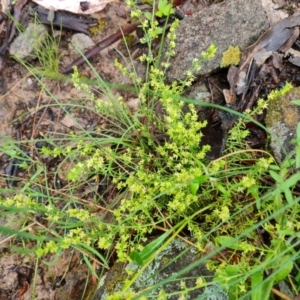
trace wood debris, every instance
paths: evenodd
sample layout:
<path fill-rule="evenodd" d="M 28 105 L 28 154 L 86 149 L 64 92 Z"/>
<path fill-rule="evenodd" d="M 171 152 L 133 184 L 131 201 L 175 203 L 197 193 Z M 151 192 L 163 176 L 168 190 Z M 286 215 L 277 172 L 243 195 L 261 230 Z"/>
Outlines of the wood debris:
<path fill-rule="evenodd" d="M 285 52 L 289 50 L 299 36 L 300 14 L 289 17 L 277 22 L 264 33 L 261 36 L 256 43 L 247 48 L 243 53 L 240 65 L 238 68 L 234 66 L 230 67 L 227 78 L 230 85 L 230 90 L 223 90 L 227 104 L 231 105 L 236 109 L 242 111 L 247 105 L 247 101 L 251 96 L 250 86 L 255 78 L 258 74 L 260 69 L 269 57 L 274 56 L 273 60 L 275 67 L 280 65 L 280 60 L 278 54 L 280 52 Z"/>

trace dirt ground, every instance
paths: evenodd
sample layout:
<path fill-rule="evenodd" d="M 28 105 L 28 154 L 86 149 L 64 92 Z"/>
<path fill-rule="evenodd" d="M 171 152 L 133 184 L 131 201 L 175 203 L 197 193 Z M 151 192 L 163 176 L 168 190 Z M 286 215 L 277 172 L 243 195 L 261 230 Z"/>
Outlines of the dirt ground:
<path fill-rule="evenodd" d="M 11 58 L 7 54 L 2 57 L 0 84 L 0 142 L 4 141 L 5 135 L 17 140 L 29 140 L 39 138 L 42 134 L 48 137 L 57 137 L 62 136 L 72 130 L 80 130 L 74 119 L 85 129 L 101 127 L 105 121 L 92 111 L 93 104 L 88 102 L 86 108 L 80 107 L 72 110 L 72 119 L 63 111 L 61 105 L 57 105 L 57 100 L 65 106 L 78 104 L 87 96 L 75 89 L 72 83 L 43 79 L 48 91 L 43 90 L 39 81 L 29 74 L 25 67 Z M 10 250 L 14 246 L 22 247 L 20 240 L 13 237 L 0 236 L 0 300 L 16 299 L 63 300 L 91 299 L 93 293 L 97 286 L 97 282 L 90 273 L 79 251 L 67 250 L 58 257 L 51 255 L 39 261 L 31 254 L 15 254 Z M 119 42 L 109 47 L 91 59 L 91 63 L 104 80 L 116 83 L 130 83 L 127 78 L 122 75 L 112 62 L 121 56 L 115 49 L 122 52 L 124 56 L 129 57 L 124 42 Z M 102 11 L 91 16 L 102 22 L 103 27 L 98 34 L 91 36 L 95 43 L 100 41 L 116 32 L 119 27 L 127 23 L 129 19 L 129 12 L 123 3 L 111 3 Z M 60 67 L 63 68 L 70 64 L 76 55 L 70 53 L 69 42 L 73 32 L 65 29 L 61 33 L 60 53 L 61 57 Z M 281 81 L 293 81 L 296 85 L 300 85 L 300 77 L 297 73 L 299 69 L 291 66 L 281 76 Z M 188 1 L 182 6 L 182 10 L 187 13 L 191 13 L 215 1 L 203 1 L 198 2 Z M 19 229 L 24 225 L 18 216 L 13 220 L 1 215 L 0 220 L 1 227 L 9 222 Z M 9 165 L 10 159 L 0 148 L 0 169 L 4 170 Z M 90 78 L 95 77 L 88 66 L 84 65 L 79 68 L 81 73 Z M 212 75 L 222 86 L 226 80 L 222 71 L 219 75 Z M 7 185 L 5 177 L 0 176 L 0 187 L 3 191 Z M 132 94 L 117 91 L 128 101 L 132 100 Z M 298 5 L 298 1 L 280 1 L 284 4 Z M 135 61 L 140 72 L 144 70 L 143 66 Z M 39 61 L 34 60 L 32 64 L 38 65 Z M 19 171 L 18 177 L 26 176 Z M 133 47 L 130 51 L 134 52 L 138 50 Z M 138 41 L 136 34 L 133 38 Z M 268 87 L 263 90 L 267 93 Z M 55 95 L 55 101 L 51 95 Z M 29 247 L 34 245 L 25 245 Z"/>

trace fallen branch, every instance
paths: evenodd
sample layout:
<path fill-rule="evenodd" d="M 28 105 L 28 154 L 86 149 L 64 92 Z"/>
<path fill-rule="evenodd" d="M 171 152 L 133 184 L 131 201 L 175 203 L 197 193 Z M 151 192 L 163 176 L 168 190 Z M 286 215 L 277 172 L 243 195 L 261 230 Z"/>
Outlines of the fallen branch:
<path fill-rule="evenodd" d="M 124 26 L 119 30 L 118 31 L 107 38 L 103 40 L 98 43 L 91 49 L 85 53 L 84 52 L 84 56 L 77 59 L 64 69 L 62 73 L 66 74 L 72 71 L 74 66 L 78 66 L 82 64 L 87 60 L 94 56 L 104 49 L 108 47 L 125 36 L 131 33 L 137 29 L 137 28 L 141 23 L 139 22 L 135 22 L 137 23 L 129 24 Z"/>
<path fill-rule="evenodd" d="M 87 20 L 83 19 L 76 15 L 74 15 L 70 13 L 67 14 L 63 11 L 56 11 L 54 14 L 54 18 L 53 20 L 49 20 L 49 10 L 45 9 L 41 7 L 37 6 L 37 7 L 32 8 L 32 15 L 37 14 L 39 21 L 43 24 L 61 28 L 67 28 L 77 32 L 80 32 L 89 35 L 89 24 L 85 21 Z"/>

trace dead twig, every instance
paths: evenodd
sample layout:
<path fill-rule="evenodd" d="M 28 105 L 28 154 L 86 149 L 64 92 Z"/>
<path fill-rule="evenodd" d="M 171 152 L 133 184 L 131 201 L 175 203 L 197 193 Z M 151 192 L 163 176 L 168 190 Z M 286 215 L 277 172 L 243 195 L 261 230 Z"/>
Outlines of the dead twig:
<path fill-rule="evenodd" d="M 226 102 L 231 104 L 238 110 L 243 108 L 246 100 L 246 95 L 248 92 L 252 82 L 258 73 L 259 69 L 274 52 L 286 52 L 293 44 L 299 36 L 299 28 L 297 27 L 300 23 L 300 15 L 298 14 L 284 19 L 276 23 L 272 26 L 264 33 L 261 36 L 256 43 L 246 49 L 243 53 L 239 68 L 231 67 L 228 73 L 228 80 L 230 84 L 230 90 L 224 90 L 224 95 L 226 99 Z"/>
<path fill-rule="evenodd" d="M 13 21 L 10 21 L 10 30 L 8 29 L 7 31 L 5 40 L 3 44 L 0 49 L 0 55 L 3 55 L 6 51 L 9 44 L 10 44 L 14 37 L 16 33 L 16 24 L 19 22 L 21 14 L 22 8 L 27 4 L 28 0 L 21 0 L 17 2 L 18 3 L 14 6 L 14 10 Z"/>
<path fill-rule="evenodd" d="M 32 9 L 31 13 L 34 15 L 36 14 L 39 20 L 42 24 L 48 25 L 61 28 L 66 28 L 89 35 L 89 26 L 88 22 L 84 19 L 82 19 L 75 15 L 75 16 L 71 14 L 66 14 L 65 12 L 61 11 L 56 11 L 53 20 L 49 20 L 49 10 L 43 8 L 39 6 Z"/>
<path fill-rule="evenodd" d="M 129 24 L 124 26 L 119 30 L 118 31 L 107 38 L 101 41 L 97 44 L 91 49 L 85 53 L 84 52 L 84 56 L 77 59 L 64 69 L 62 73 L 65 74 L 71 72 L 74 66 L 78 66 L 84 63 L 88 59 L 89 59 L 97 54 L 104 49 L 108 47 L 125 36 L 131 33 L 137 29 L 137 27 L 142 23 L 140 22 L 135 22 L 137 23 Z"/>

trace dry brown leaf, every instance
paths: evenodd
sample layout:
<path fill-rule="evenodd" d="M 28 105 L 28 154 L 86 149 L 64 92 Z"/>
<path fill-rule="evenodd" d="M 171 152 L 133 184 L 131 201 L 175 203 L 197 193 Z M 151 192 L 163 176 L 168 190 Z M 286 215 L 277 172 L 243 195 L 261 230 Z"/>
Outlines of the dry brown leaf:
<path fill-rule="evenodd" d="M 6 14 L 10 11 L 11 7 L 11 1 L 9 0 L 2 0 L 0 1 L 1 3 L 1 11 Z"/>
<path fill-rule="evenodd" d="M 285 56 L 289 56 L 288 60 L 293 64 L 299 67 L 300 67 L 300 52 L 291 48 L 285 53 Z"/>
<path fill-rule="evenodd" d="M 243 52 L 241 62 L 238 70 L 230 70 L 228 77 L 230 85 L 230 91 L 225 91 L 226 102 L 232 104 L 236 103 L 236 95 L 242 95 L 242 101 L 243 105 L 244 98 L 249 88 L 259 69 L 271 55 L 278 51 L 285 52 L 289 49 L 299 36 L 299 28 L 297 27 L 300 23 L 300 14 L 295 14 L 274 24 L 265 32 L 261 35 L 257 42 L 249 47 Z"/>
<path fill-rule="evenodd" d="M 107 3 L 113 2 L 113 0 L 91 0 L 87 1 L 77 0 L 33 0 L 33 2 L 35 2 L 40 5 L 50 10 L 63 10 L 71 12 L 77 14 L 91 14 L 100 11 L 104 9 Z"/>
<path fill-rule="evenodd" d="M 61 123 L 61 124 L 69 128 L 72 127 L 79 128 L 79 125 L 74 118 L 74 117 L 69 116 L 71 115 L 67 115 L 60 121 Z"/>
<path fill-rule="evenodd" d="M 288 12 L 282 9 L 278 9 L 287 1 L 283 0 L 262 0 L 262 5 L 267 16 L 271 24 L 273 24 L 283 19 L 288 17 Z"/>

